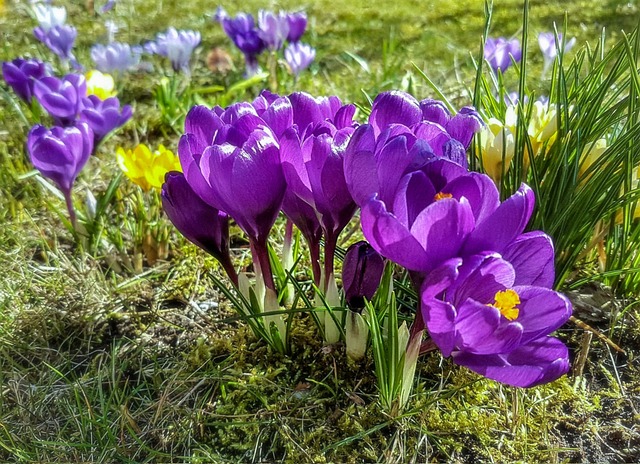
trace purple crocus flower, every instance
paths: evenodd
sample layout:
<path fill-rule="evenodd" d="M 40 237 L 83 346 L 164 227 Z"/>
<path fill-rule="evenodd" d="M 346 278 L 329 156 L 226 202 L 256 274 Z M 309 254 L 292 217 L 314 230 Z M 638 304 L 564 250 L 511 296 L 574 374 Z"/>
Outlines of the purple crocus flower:
<path fill-rule="evenodd" d="M 86 82 L 84 76 L 77 74 L 69 74 L 60 79 L 52 76 L 44 77 L 39 80 L 34 82 L 34 93 L 35 97 L 42 106 L 54 119 L 58 125 L 69 125 L 74 121 L 81 108 L 82 100 L 87 95 Z"/>
<path fill-rule="evenodd" d="M 96 44 L 91 49 L 91 57 L 99 71 L 108 73 L 117 72 L 124 72 L 135 68 L 139 65 L 141 56 L 143 51 L 141 47 L 122 43 L 113 42 L 106 45 Z"/>
<path fill-rule="evenodd" d="M 294 125 L 285 131 L 281 138 L 281 154 L 282 166 L 287 183 L 287 194 L 293 196 L 312 207 L 322 228 L 325 238 L 325 285 L 333 273 L 334 252 L 339 234 L 350 220 L 355 212 L 356 205 L 348 191 L 344 174 L 343 154 L 353 131 L 353 116 L 356 110 L 353 105 L 342 106 L 340 101 L 326 98 L 315 99 L 307 94 L 298 91 L 289 97 Z M 300 212 L 285 211 L 293 219 Z M 331 110 L 332 102 L 338 103 L 338 107 Z M 312 252 L 315 244 L 310 243 Z"/>
<path fill-rule="evenodd" d="M 261 38 L 257 29 L 252 15 L 244 13 L 240 13 L 233 17 L 224 17 L 221 21 L 224 30 L 227 35 L 244 55 L 246 66 L 246 75 L 249 77 L 259 72 L 259 67 L 257 61 L 257 56 L 265 50 L 265 43 Z"/>
<path fill-rule="evenodd" d="M 173 171 L 166 174 L 161 193 L 163 209 L 171 221 L 182 235 L 218 260 L 221 264 L 236 287 L 238 286 L 238 278 L 229 253 L 229 218 L 227 214 L 212 207 L 203 201 L 193 190 L 182 173 Z"/>
<path fill-rule="evenodd" d="M 2 67 L 3 75 L 4 79 L 7 83 L 20 98 L 30 105 L 32 99 L 34 86 L 34 81 L 49 75 L 48 67 L 42 62 L 37 60 L 17 58 L 10 62 L 3 62 Z"/>
<path fill-rule="evenodd" d="M 472 107 L 464 107 L 453 117 L 442 102 L 429 99 L 418 102 L 414 97 L 404 92 L 392 91 L 379 94 L 374 101 L 369 119 L 370 133 L 365 139 L 368 145 L 372 136 L 376 141 L 379 137 L 378 145 L 386 143 L 388 138 L 392 138 L 401 133 L 411 133 L 416 140 L 420 140 L 427 143 L 433 155 L 450 159 L 465 167 L 467 166 L 466 151 L 474 134 L 482 128 L 482 119 Z M 360 147 L 356 144 L 348 149 L 357 152 L 368 147 Z"/>
<path fill-rule="evenodd" d="M 290 44 L 284 49 L 284 54 L 286 61 L 295 77 L 296 77 L 312 63 L 315 58 L 316 50 L 309 45 L 299 42 L 295 42 Z"/>
<path fill-rule="evenodd" d="M 430 99 L 426 99 L 419 102 L 422 113 L 423 121 L 429 121 L 441 125 L 453 139 L 457 140 L 464 146 L 465 150 L 469 147 L 474 134 L 480 131 L 484 124 L 483 120 L 474 108 L 469 106 L 461 108 L 457 114 L 452 116 L 449 110 L 444 103 L 438 100 Z"/>
<path fill-rule="evenodd" d="M 304 33 L 306 29 L 307 23 L 307 16 L 305 12 L 296 12 L 292 13 L 288 13 L 287 17 L 289 29 L 287 40 L 292 43 L 298 42 Z"/>
<path fill-rule="evenodd" d="M 93 150 L 93 133 L 86 123 L 78 122 L 75 126 L 65 127 L 54 127 L 50 129 L 40 125 L 34 126 L 28 134 L 27 147 L 31 162 L 42 175 L 52 180 L 60 189 L 65 197 L 71 220 L 75 227 L 75 213 L 72 206 L 71 193 L 75 179 L 86 163 Z"/>
<path fill-rule="evenodd" d="M 389 200 L 394 193 L 400 180 L 405 174 L 419 169 L 432 159 L 439 158 L 449 159 L 464 168 L 461 172 L 466 172 L 466 146 L 470 141 L 472 136 L 480 127 L 480 119 L 472 108 L 463 108 L 456 116 L 451 117 L 448 111 L 432 100 L 424 100 L 421 104 L 411 96 L 403 92 L 386 92 L 379 95 L 374 102 L 368 124 L 361 125 L 353 135 L 345 154 L 345 174 L 350 191 L 357 204 L 362 206 L 374 193 L 378 193 L 380 200 L 391 206 Z"/>
<path fill-rule="evenodd" d="M 556 43 L 556 35 L 552 32 L 543 32 L 538 35 L 538 42 L 544 58 L 543 77 L 551 66 L 558 55 L 558 50 L 564 46 L 563 52 L 567 52 L 575 45 L 576 41 L 575 37 L 563 44 L 563 37 L 561 33 L 558 34 L 558 40 Z"/>
<path fill-rule="evenodd" d="M 282 12 L 276 13 L 265 10 L 260 10 L 258 13 L 258 33 L 268 49 L 274 51 L 281 49 L 289 33 L 289 24 L 288 15 Z"/>
<path fill-rule="evenodd" d="M 529 387 L 555 380 L 569 370 L 568 350 L 563 343 L 549 335 L 567 321 L 571 314 L 571 304 L 566 297 L 550 289 L 553 282 L 553 248 L 550 238 L 541 232 L 533 232 L 524 235 L 517 241 L 506 247 L 502 255 L 492 252 L 452 259 L 426 276 L 421 289 L 421 312 L 432 339 L 441 350 L 444 356 L 452 356 L 453 361 L 489 378 L 518 387 Z"/>
<path fill-rule="evenodd" d="M 501 253 L 521 235 L 533 211 L 534 201 L 533 191 L 524 183 L 517 192 L 500 204 L 499 193 L 492 180 L 487 175 L 470 172 L 448 160 L 437 159 L 424 165 L 421 169 L 411 172 L 400 178 L 394 193 L 380 201 L 380 195 L 375 194 L 362 206 L 361 221 L 364 236 L 380 254 L 412 271 L 426 274 L 447 260 L 457 256 L 465 256 L 489 250 Z"/>
<path fill-rule="evenodd" d="M 181 71 L 187 73 L 189 72 L 189 62 L 194 49 L 201 43 L 201 36 L 199 32 L 188 30 L 181 30 L 179 31 L 172 27 L 169 27 L 166 32 L 157 34 L 155 41 L 149 42 L 145 45 L 145 50 L 149 53 L 154 53 L 168 58 L 172 65 L 174 71 Z"/>
<path fill-rule="evenodd" d="M 558 35 L 558 40 L 556 43 L 556 38 L 554 32 L 541 32 L 538 37 L 538 42 L 541 50 L 546 61 L 553 61 L 557 57 L 558 51 L 563 45 L 563 36 L 560 32 Z M 576 39 L 575 37 L 564 43 L 564 52 L 568 52 L 576 43 Z"/>
<path fill-rule="evenodd" d="M 61 58 L 67 60 L 73 59 L 73 55 L 71 52 L 77 35 L 77 31 L 75 27 L 67 25 L 58 25 L 46 30 L 41 27 L 34 28 L 33 32 L 35 37 L 47 46 L 50 50 Z"/>
<path fill-rule="evenodd" d="M 496 74 L 499 70 L 504 73 L 508 67 L 512 65 L 512 57 L 515 62 L 519 62 L 522 57 L 522 52 L 519 39 L 515 39 L 508 40 L 502 37 L 497 38 L 487 38 L 484 50 L 484 57 Z"/>
<path fill-rule="evenodd" d="M 90 95 L 82 100 L 82 109 L 80 113 L 80 120 L 86 122 L 93 131 L 95 138 L 94 144 L 98 145 L 106 135 L 125 124 L 132 117 L 132 108 L 128 105 L 123 106 L 121 110 L 119 100 L 115 97 L 108 98 L 104 101 L 94 95 Z"/>
<path fill-rule="evenodd" d="M 275 290 L 266 246 L 269 233 L 277 217 L 283 201 L 286 186 L 280 159 L 280 147 L 276 136 L 264 119 L 291 114 L 282 108 L 289 102 L 281 98 L 273 102 L 274 110 L 265 112 L 262 119 L 250 103 L 238 103 L 224 109 L 217 107 L 212 110 L 199 106 L 192 108 L 185 121 L 185 133 L 180 140 L 178 151 L 186 179 L 197 194 L 210 205 L 229 214 L 249 237 L 256 263 L 268 288 Z M 272 121 L 273 126 L 284 126 Z"/>
<path fill-rule="evenodd" d="M 376 252 L 374 248 L 365 241 L 360 241 L 353 244 L 347 249 L 343 263 L 342 277 L 345 299 L 348 307 L 354 311 L 361 312 L 365 306 L 364 300 L 371 300 L 379 287 L 384 270 L 385 265 L 382 256 Z"/>

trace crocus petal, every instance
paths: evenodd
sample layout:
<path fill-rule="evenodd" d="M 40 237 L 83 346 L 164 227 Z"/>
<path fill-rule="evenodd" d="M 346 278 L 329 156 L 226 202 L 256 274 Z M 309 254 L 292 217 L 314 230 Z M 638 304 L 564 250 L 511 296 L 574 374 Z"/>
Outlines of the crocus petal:
<path fill-rule="evenodd" d="M 413 223 L 418 215 L 429 205 L 434 202 L 434 198 L 437 193 L 430 181 L 424 173 L 418 171 L 406 175 L 401 180 L 396 193 L 393 205 L 393 213 L 400 221 L 408 227 Z"/>
<path fill-rule="evenodd" d="M 295 224 L 309 243 L 319 245 L 322 234 L 322 230 L 315 210 L 309 204 L 287 190 L 285 194 L 282 206 L 282 210 L 287 217 Z"/>
<path fill-rule="evenodd" d="M 285 97 L 281 97 L 272 103 L 263 114 L 262 118 L 273 131 L 276 137 L 280 138 L 285 131 L 293 125 L 293 111 L 291 103 L 289 99 Z"/>
<path fill-rule="evenodd" d="M 493 306 L 482 304 L 472 300 L 468 300 L 456 308 L 458 313 L 455 323 L 457 337 L 456 346 L 459 351 L 478 354 L 491 354 L 509 352 L 520 344 L 523 328 L 520 323 L 514 322 L 505 324 L 501 323 L 502 317 L 499 310 Z"/>
<path fill-rule="evenodd" d="M 459 199 L 464 197 L 469 201 L 475 218 L 476 224 L 479 224 L 500 206 L 499 193 L 494 183 L 491 178 L 483 174 L 472 172 L 467 175 L 458 177 L 448 183 L 443 193 L 451 194 L 455 198 Z"/>
<path fill-rule="evenodd" d="M 443 157 L 444 153 L 443 149 L 445 144 L 451 139 L 445 128 L 438 124 L 428 121 L 422 121 L 414 126 L 413 128 L 415 136 L 419 139 L 427 141 L 435 154 L 439 157 Z"/>
<path fill-rule="evenodd" d="M 444 262 L 443 264 L 427 274 L 423 280 L 420 293 L 423 300 L 436 297 L 449 287 L 459 274 L 459 268 L 463 261 L 462 258 L 456 257 Z"/>
<path fill-rule="evenodd" d="M 407 149 L 408 141 L 406 136 L 398 136 L 393 138 L 378 151 L 376 160 L 377 166 L 377 174 L 379 189 L 379 199 L 390 204 L 394 196 L 401 178 L 405 173 L 405 168 L 413 163 L 413 154 Z"/>
<path fill-rule="evenodd" d="M 439 124 L 444 127 L 448 122 L 451 116 L 451 114 L 444 103 L 440 101 L 431 99 L 425 99 L 420 102 L 420 106 L 424 120 L 433 122 Z"/>
<path fill-rule="evenodd" d="M 439 265 L 446 260 L 458 255 L 461 247 L 468 234 L 473 230 L 474 224 L 473 214 L 469 204 L 464 198 L 460 201 L 452 199 L 443 199 L 432 204 L 419 214 L 411 227 L 411 234 L 416 237 L 424 250 L 428 250 L 427 257 L 427 262 L 423 263 L 422 268 L 412 270 L 423 271 L 430 270 Z"/>
<path fill-rule="evenodd" d="M 459 282 L 447 291 L 447 298 L 456 304 L 462 304 L 469 299 L 476 301 L 483 304 L 492 304 L 496 293 L 512 287 L 515 279 L 515 272 L 512 266 L 506 261 L 500 258 L 498 254 L 486 254 L 473 256 L 465 259 L 459 270 Z"/>
<path fill-rule="evenodd" d="M 568 351 L 563 343 L 552 337 L 544 337 L 520 347 L 508 354 L 496 355 L 480 355 L 464 352 L 454 352 L 453 357 L 455 363 L 467 367 L 477 373 L 494 380 L 517 387 L 530 387 L 555 380 L 567 372 L 569 368 Z"/>
<path fill-rule="evenodd" d="M 533 231 L 521 235 L 508 245 L 502 253 L 504 259 L 510 262 L 516 272 L 516 276 L 515 285 L 530 285 L 549 288 L 553 287 L 555 278 L 554 261 L 554 249 L 551 237 L 540 231 Z"/>
<path fill-rule="evenodd" d="M 421 308 L 422 314 L 427 328 L 432 339 L 445 357 L 450 356 L 455 346 L 456 339 L 455 326 L 454 322 L 457 314 L 455 308 L 449 303 L 439 300 L 431 298 L 422 299 Z"/>
<path fill-rule="evenodd" d="M 468 175 L 468 171 L 460 165 L 447 159 L 442 159 L 436 158 L 431 161 L 426 163 L 421 169 L 429 178 L 433 184 L 437 192 L 446 192 L 444 187 L 458 177 Z"/>
<path fill-rule="evenodd" d="M 516 320 L 522 324 L 525 329 L 522 342 L 523 344 L 538 338 L 549 334 L 557 329 L 561 326 L 570 318 L 572 311 L 572 307 L 570 301 L 563 295 L 547 288 L 527 286 L 515 286 L 514 289 L 521 299 L 520 309 L 519 314 Z"/>
<path fill-rule="evenodd" d="M 353 117 L 355 114 L 356 108 L 354 104 L 349 104 L 341 107 L 336 113 L 334 119 L 334 124 L 337 129 L 341 129 L 353 126 Z"/>
<path fill-rule="evenodd" d="M 161 193 L 163 209 L 171 221 L 186 238 L 213 256 L 220 261 L 228 258 L 229 237 L 228 216 L 224 213 L 210 206 L 201 200 L 191 188 L 183 174 L 178 172 L 167 172 Z"/>
<path fill-rule="evenodd" d="M 361 216 L 361 223 L 363 234 L 369 243 L 383 256 L 411 270 L 420 271 L 429 271 L 429 257 L 425 250 L 418 241 L 404 225 L 392 214 L 387 211 L 383 202 L 373 198 L 362 207 Z"/>
<path fill-rule="evenodd" d="M 446 125 L 446 130 L 452 137 L 460 142 L 466 150 L 468 148 L 475 133 L 479 132 L 484 124 L 481 118 L 473 108 L 469 107 L 463 107 Z"/>
<path fill-rule="evenodd" d="M 194 142 L 198 142 L 194 148 L 196 152 L 201 154 L 207 146 L 211 144 L 213 140 L 215 132 L 222 127 L 223 123 L 219 116 L 212 110 L 202 105 L 198 105 L 191 108 L 185 119 L 185 133 L 192 133 L 195 137 Z"/>
<path fill-rule="evenodd" d="M 212 193 L 208 183 L 202 174 L 200 166 L 200 161 L 202 154 L 206 148 L 202 142 L 202 138 L 194 134 L 188 133 L 181 136 L 178 146 L 178 154 L 182 170 L 188 182 L 199 197 L 209 205 L 214 207 L 217 203 L 216 197 Z"/>
<path fill-rule="evenodd" d="M 407 93 L 399 91 L 392 91 L 379 94 L 373 102 L 371 113 L 369 117 L 369 122 L 374 128 L 377 134 L 383 131 L 389 125 L 393 123 L 402 124 L 408 127 L 421 121 L 422 116 L 422 112 L 416 99 Z"/>
<path fill-rule="evenodd" d="M 368 202 L 373 194 L 379 192 L 379 188 L 375 154 L 375 139 L 373 127 L 369 125 L 363 125 L 356 129 L 345 152 L 344 159 L 344 170 L 346 183 L 350 193 L 355 202 L 360 206 Z"/>
<path fill-rule="evenodd" d="M 532 214 L 535 202 L 534 192 L 526 184 L 522 184 L 518 191 L 506 200 L 470 234 L 469 238 L 464 248 L 464 253 L 472 254 L 488 250 L 502 252 L 506 246 L 518 237 L 524 230 Z"/>
<path fill-rule="evenodd" d="M 319 100 L 307 93 L 303 92 L 296 92 L 287 97 L 290 101 L 293 112 L 293 123 L 298 125 L 301 131 L 310 124 L 317 123 L 326 120 L 328 115 L 323 114 Z"/>

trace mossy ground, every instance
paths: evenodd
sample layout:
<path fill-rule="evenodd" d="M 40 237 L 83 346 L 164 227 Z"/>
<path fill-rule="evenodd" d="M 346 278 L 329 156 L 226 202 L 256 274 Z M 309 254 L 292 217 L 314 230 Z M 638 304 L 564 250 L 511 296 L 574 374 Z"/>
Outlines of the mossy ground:
<path fill-rule="evenodd" d="M 208 276 L 219 271 L 215 262 L 172 234 L 170 260 L 145 267 L 143 273 L 113 272 L 111 264 L 119 258 L 107 254 L 91 257 L 78 249 L 48 204 L 59 205 L 33 178 L 23 176 L 31 170 L 22 149 L 27 127 L 7 98 L 0 101 L 0 422 L 0 460 L 31 462 L 510 462 L 633 462 L 639 460 L 640 376 L 635 359 L 640 351 L 637 311 L 629 311 L 613 328 L 607 319 L 592 322 L 600 330 L 611 333 L 627 355 L 618 354 L 594 338 L 582 377 L 568 376 L 552 384 L 530 390 L 517 390 L 484 380 L 434 353 L 421 360 L 411 404 L 401 417 L 389 417 L 378 406 L 371 359 L 357 365 L 345 362 L 343 346 L 324 347 L 307 315 L 296 320 L 291 356 L 278 355 L 256 340 L 245 325 L 232 319 L 234 315 Z M 350 2 L 315 2 L 304 5 L 311 19 L 307 40 L 319 49 L 317 63 L 296 86 L 315 94 L 338 94 L 343 100 L 365 103 L 365 96 L 405 84 L 420 98 L 431 93 L 411 72 L 413 60 L 449 95 L 462 101 L 471 68 L 470 52 L 476 53 L 484 20 L 481 1 L 448 2 L 400 0 L 378 4 L 358 0 Z M 115 9 L 122 41 L 141 42 L 170 25 L 201 30 L 204 45 L 197 55 L 193 79 L 199 86 L 231 84 L 240 77 L 241 69 L 225 77 L 209 73 L 204 64 L 207 47 L 229 44 L 218 27 L 208 17 L 216 6 L 205 2 L 121 2 Z M 137 140 L 177 147 L 177 134 L 163 124 L 152 97 L 158 74 L 134 74 L 122 81 L 121 99 L 136 106 L 135 120 L 105 143 L 86 169 L 76 191 L 103 191 L 117 169 L 113 154 L 117 145 L 131 145 Z M 594 42 L 603 26 L 615 33 L 635 26 L 639 12 L 635 2 L 532 2 L 532 32 L 550 30 L 553 20 L 561 23 L 566 8 L 569 34 Z M 0 59 L 8 60 L 20 55 L 47 56 L 27 31 L 33 26 L 23 3 L 6 1 L 0 20 Z M 79 28 L 78 58 L 88 64 L 88 47 L 105 33 L 101 22 L 87 13 L 84 2 L 68 2 L 69 21 Z M 493 35 L 514 35 L 520 32 L 521 1 L 495 1 Z M 583 331 L 570 324 L 559 332 L 577 358 Z M 295 1 L 266 5 L 253 1 L 243 3 L 243 10 L 255 12 L 259 7 L 297 8 Z M 133 219 L 129 210 L 110 217 L 119 228 Z M 532 51 L 533 74 L 540 69 L 541 58 Z M 238 237 L 235 252 L 240 259 L 247 251 Z M 251 98 L 260 90 L 256 86 L 235 98 Z M 282 93 L 293 90 L 293 82 L 286 81 Z M 123 197 L 135 189 L 122 183 Z M 233 14 L 236 8 L 229 1 L 222 4 Z M 239 55 L 234 54 L 238 69 L 242 67 Z"/>

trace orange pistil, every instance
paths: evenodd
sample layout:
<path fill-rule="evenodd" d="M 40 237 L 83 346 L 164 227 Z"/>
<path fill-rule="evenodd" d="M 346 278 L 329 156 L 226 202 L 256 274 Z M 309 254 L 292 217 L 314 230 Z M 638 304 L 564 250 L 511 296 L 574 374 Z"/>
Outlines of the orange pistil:
<path fill-rule="evenodd" d="M 442 192 L 438 192 L 434 197 L 434 201 L 438 201 L 447 198 L 452 198 L 452 194 Z"/>

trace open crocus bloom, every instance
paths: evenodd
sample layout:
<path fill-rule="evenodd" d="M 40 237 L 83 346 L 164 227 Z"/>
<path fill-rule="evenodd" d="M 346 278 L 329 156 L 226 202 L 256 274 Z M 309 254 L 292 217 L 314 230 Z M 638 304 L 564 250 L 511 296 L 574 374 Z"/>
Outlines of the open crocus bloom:
<path fill-rule="evenodd" d="M 462 167 L 448 160 L 436 159 L 426 164 L 421 169 L 407 174 L 400 179 L 394 194 L 387 194 L 383 201 L 376 193 L 362 206 L 361 221 L 364 236 L 380 254 L 412 271 L 428 272 L 446 260 L 459 255 L 464 251 L 468 254 L 486 250 L 501 250 L 521 234 L 530 217 L 533 205 L 533 192 L 524 184 L 518 192 L 500 205 L 498 191 L 491 179 L 486 175 L 468 172 Z"/>
<path fill-rule="evenodd" d="M 433 340 L 445 356 L 452 356 L 455 362 L 489 378 L 517 387 L 529 387 L 554 380 L 567 372 L 569 365 L 567 348 L 563 343 L 549 335 L 567 321 L 571 314 L 571 304 L 565 296 L 548 288 L 553 284 L 553 249 L 550 238 L 540 232 L 526 234 L 506 248 L 502 255 L 490 252 L 450 260 L 426 276 L 421 289 L 422 316 Z"/>

